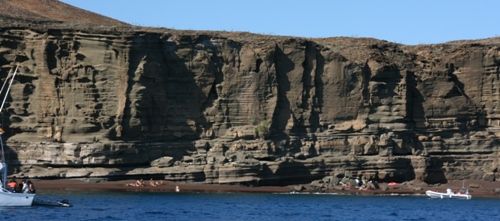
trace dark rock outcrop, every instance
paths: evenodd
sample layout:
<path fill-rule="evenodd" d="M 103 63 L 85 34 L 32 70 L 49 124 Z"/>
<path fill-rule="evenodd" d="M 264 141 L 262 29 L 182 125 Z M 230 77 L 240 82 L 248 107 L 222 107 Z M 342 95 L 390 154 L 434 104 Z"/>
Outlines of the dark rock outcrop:
<path fill-rule="evenodd" d="M 463 179 L 498 180 L 500 121 L 500 41 L 495 40 L 416 46 L 407 46 L 371 39 L 338 38 L 305 40 L 296 38 L 263 36 L 240 33 L 208 33 L 165 30 L 107 30 L 44 29 L 5 27 L 0 30 L 0 72 L 4 77 L 14 64 L 19 64 L 21 73 L 14 83 L 2 124 L 7 130 L 10 163 L 14 172 L 33 177 L 98 177 L 119 178 L 151 177 L 182 181 L 197 181 L 211 183 L 243 183 L 259 185 L 279 185 L 304 183 L 327 176 L 362 175 L 388 181 L 422 180 L 431 183 L 445 182 L 449 179 Z"/>

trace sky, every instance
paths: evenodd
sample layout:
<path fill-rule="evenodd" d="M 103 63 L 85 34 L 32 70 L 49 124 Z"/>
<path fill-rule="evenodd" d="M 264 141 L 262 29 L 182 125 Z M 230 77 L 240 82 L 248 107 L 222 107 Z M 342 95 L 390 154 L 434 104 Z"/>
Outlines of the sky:
<path fill-rule="evenodd" d="M 500 36 L 500 0 L 301 0 L 248 0 L 244 1 L 232 0 L 62 0 L 66 3 L 135 25 L 193 30 L 241 31 L 263 34 L 308 37 L 335 37 L 339 36 L 356 37 L 371 37 L 406 44 L 417 44 L 440 43 L 453 40 L 476 39 Z"/>

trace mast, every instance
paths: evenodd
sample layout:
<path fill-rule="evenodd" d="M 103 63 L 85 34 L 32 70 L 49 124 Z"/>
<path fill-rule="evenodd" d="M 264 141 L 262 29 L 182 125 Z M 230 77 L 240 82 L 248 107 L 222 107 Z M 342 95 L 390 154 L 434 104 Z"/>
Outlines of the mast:
<path fill-rule="evenodd" d="M 5 102 L 6 102 L 7 96 L 9 92 L 13 82 L 18 70 L 18 66 L 16 66 L 16 68 L 10 80 L 10 82 L 6 90 L 6 92 L 4 96 L 3 100 L 0 107 L 0 113 L 2 113 Z M 5 83 L 8 80 L 9 76 L 7 76 L 6 81 L 5 80 L 3 87 L 2 85 L 2 89 L 1 88 L 0 92 L 2 92 L 1 89 L 2 91 L 4 89 Z"/>
<path fill-rule="evenodd" d="M 1 95 L 5 87 L 7 82 L 8 82 L 8 80 L 10 77 L 12 73 L 12 69 L 10 70 L 9 71 L 9 72 L 3 84 L 2 85 L 2 86 L 0 90 L 0 93 Z"/>
<path fill-rule="evenodd" d="M 2 188 L 6 188 L 7 178 L 7 171 L 8 171 L 5 157 L 5 153 L 2 136 L 4 132 L 4 131 L 1 127 L 0 130 L 0 144 L 1 158 L 0 169 L 2 181 Z M 6 84 L 10 77 L 10 81 L 5 92 L 4 97 L 0 106 L 0 115 L 2 114 L 3 108 L 14 79 L 16 75 L 18 70 L 18 66 L 17 65 L 12 75 L 12 68 L 9 72 L 0 90 L 0 95 L 1 95 L 5 88 Z"/>
<path fill-rule="evenodd" d="M 6 188 L 7 178 L 7 167 L 5 159 L 5 153 L 4 149 L 3 140 L 1 135 L 0 133 L 0 138 L 1 154 L 2 154 L 1 158 L 2 162 L 1 163 L 0 168 L 2 179 L 2 188 Z"/>

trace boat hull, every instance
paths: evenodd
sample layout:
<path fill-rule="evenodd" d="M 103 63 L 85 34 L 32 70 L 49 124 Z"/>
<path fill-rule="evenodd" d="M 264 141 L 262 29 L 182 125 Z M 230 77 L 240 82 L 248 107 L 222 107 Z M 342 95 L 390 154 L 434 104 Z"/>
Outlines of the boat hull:
<path fill-rule="evenodd" d="M 426 195 L 431 198 L 448 199 L 471 199 L 471 195 L 467 194 L 453 193 L 444 193 L 432 191 L 428 190 L 427 192 L 426 190 Z"/>
<path fill-rule="evenodd" d="M 0 194 L 0 206 L 32 206 L 33 201 L 35 196 L 35 194 L 22 193 L 18 193 L 6 192 L 1 191 Z"/>

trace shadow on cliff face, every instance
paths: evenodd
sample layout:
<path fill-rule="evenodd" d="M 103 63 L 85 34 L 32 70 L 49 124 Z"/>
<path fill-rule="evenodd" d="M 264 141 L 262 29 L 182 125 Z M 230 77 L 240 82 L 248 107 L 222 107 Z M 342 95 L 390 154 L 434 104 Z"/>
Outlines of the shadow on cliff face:
<path fill-rule="evenodd" d="M 1 134 L 5 153 L 5 157 L 9 174 L 17 173 L 20 169 L 20 163 L 17 152 L 7 144 L 7 140 L 16 132 L 10 127 L 11 123 L 10 119 L 11 115 L 8 111 L 10 104 L 12 100 L 9 93 L 8 95 L 1 94 L 2 100 L 4 95 L 8 98 L 4 108 L 4 112 L 0 113 L 0 128 L 6 130 L 4 134 Z M 1 82 L 4 82 L 3 78 Z"/>
<path fill-rule="evenodd" d="M 313 176 L 307 167 L 302 163 L 294 161 L 286 161 L 281 163 L 278 167 L 274 173 L 267 165 L 262 170 L 260 176 L 262 178 L 257 185 L 266 186 L 283 186 L 297 184 L 302 184 L 312 182 L 310 181 L 323 177 L 321 176 Z"/>
<path fill-rule="evenodd" d="M 285 47 L 289 47 L 286 42 L 284 45 L 276 45 L 274 52 L 274 59 L 276 75 L 277 99 L 273 114 L 269 138 L 275 142 L 286 140 L 289 141 L 290 137 L 300 138 L 307 137 L 309 133 L 316 132 L 320 125 L 320 114 L 323 103 L 323 82 L 322 77 L 324 69 L 324 59 L 317 47 L 317 45 L 311 42 L 304 42 L 299 45 L 304 47 L 304 60 L 302 64 L 303 71 L 301 76 L 289 76 L 291 71 L 295 69 L 297 65 L 290 56 L 284 53 Z M 292 90 L 299 90 L 292 88 L 290 77 L 301 77 L 302 89 L 300 96 L 291 101 L 288 93 Z M 287 147 L 286 153 L 295 152 L 300 150 L 300 146 L 292 141 Z M 296 82 L 299 79 L 291 79 Z"/>
<path fill-rule="evenodd" d="M 192 61 L 199 51 L 186 45 L 198 45 L 207 43 L 203 36 L 194 37 L 184 36 L 179 44 L 154 37 L 135 43 L 130 53 L 128 79 L 126 93 L 127 98 L 122 123 L 124 132 L 123 139 L 132 140 L 163 141 L 181 141 L 198 139 L 203 128 L 208 124 L 203 114 L 203 109 L 209 106 L 208 102 L 214 100 L 213 96 L 217 96 L 213 85 L 222 80 L 222 74 L 219 67 L 221 63 L 217 56 L 213 55 L 201 61 Z M 214 47 L 205 50 L 216 50 Z M 205 47 L 213 47 L 208 45 Z"/>
<path fill-rule="evenodd" d="M 425 182 L 430 184 L 443 183 L 447 183 L 447 181 L 443 167 L 443 163 L 442 159 L 435 157 L 430 157 L 428 164 L 425 169 L 425 175 L 424 180 Z"/>
<path fill-rule="evenodd" d="M 282 49 L 277 46 L 275 48 L 275 63 L 277 86 L 278 93 L 277 94 L 277 103 L 273 114 L 272 121 L 270 129 L 270 139 L 274 140 L 287 139 L 286 127 L 289 120 L 292 116 L 291 110 L 290 103 L 287 96 L 288 91 L 290 91 L 290 82 L 288 78 L 288 72 L 294 69 L 294 63 L 283 53 Z"/>
<path fill-rule="evenodd" d="M 126 78 L 126 101 L 123 113 L 122 119 L 118 118 L 116 123 L 123 128 L 121 137 L 111 133 L 112 139 L 136 142 L 140 145 L 146 145 L 152 142 L 164 143 L 164 150 L 156 151 L 151 150 L 147 153 L 151 161 L 168 154 L 178 162 L 195 150 L 193 141 L 199 138 L 205 128 L 210 127 L 203 113 L 204 109 L 211 105 L 218 95 L 214 87 L 223 80 L 221 69 L 222 62 L 218 56 L 217 49 L 206 36 L 178 36 L 177 42 L 154 36 L 145 35 L 136 38 L 130 51 L 128 72 Z M 184 148 L 175 148 L 172 142 L 184 144 Z M 194 45 L 206 47 L 201 52 Z M 198 55 L 206 51 L 210 51 L 211 55 L 206 54 Z M 121 173 L 125 174 L 127 172 L 124 168 Z M 149 162 L 144 162 L 146 167 Z"/>
<path fill-rule="evenodd" d="M 318 45 L 313 42 L 306 41 L 302 44 L 305 46 L 304 53 L 304 60 L 302 64 L 303 71 L 301 79 L 302 87 L 301 95 L 291 110 L 293 119 L 293 126 L 289 132 L 294 136 L 303 137 L 312 132 L 316 132 L 320 125 L 320 119 L 319 115 L 323 104 L 323 91 L 324 84 L 322 78 L 323 76 L 325 59 L 321 53 Z M 277 64 L 281 64 L 276 69 L 284 72 L 291 71 L 289 68 L 282 68 L 289 66 L 293 69 L 295 64 L 289 65 L 287 64 L 294 63 L 284 55 L 282 51 L 277 51 L 275 60 Z M 278 76 L 282 78 L 283 74 Z M 284 77 L 288 77 L 285 74 Z"/>
<path fill-rule="evenodd" d="M 287 94 L 290 90 L 290 82 L 288 78 L 288 73 L 294 69 L 295 65 L 284 53 L 280 47 L 277 45 L 275 46 L 274 59 L 276 72 L 277 98 L 276 105 L 273 113 L 271 125 L 269 130 L 270 134 L 269 134 L 268 138 L 274 142 L 277 147 L 276 154 L 282 155 L 290 152 L 289 148 L 290 148 L 289 136 L 287 132 L 287 126 L 288 122 L 292 116 L 291 107 Z"/>
<path fill-rule="evenodd" d="M 184 48 L 188 45 L 204 44 L 206 39 L 202 36 L 193 39 L 185 35 L 181 40 L 182 45 L 152 38 L 150 42 L 146 41 L 137 43 L 131 52 L 128 80 L 127 94 L 128 98 L 123 120 L 124 124 L 125 139 L 144 139 L 148 141 L 171 141 L 194 140 L 199 138 L 201 127 L 206 126 L 207 122 L 203 114 L 203 108 L 209 105 L 207 102 L 214 100 L 213 96 L 217 96 L 214 87 L 217 81 L 222 81 L 222 74 L 219 67 L 221 63 L 216 56 L 209 57 L 207 61 L 197 61 L 201 64 L 194 63 L 193 59 L 198 52 L 193 48 Z M 209 65 L 208 67 L 203 66 L 203 62 Z M 187 44 L 182 41 L 191 42 Z M 209 94 L 203 91 L 210 91 Z"/>
<path fill-rule="evenodd" d="M 413 180 L 415 179 L 415 173 L 414 168 L 412 165 L 411 159 L 400 158 L 396 158 L 390 162 L 391 168 L 395 168 L 395 170 L 385 177 L 383 179 L 384 182 L 393 182 L 391 181 L 399 182 L 403 182 Z"/>
<path fill-rule="evenodd" d="M 423 104 L 424 98 L 420 91 L 417 88 L 417 80 L 415 74 L 411 72 L 407 72 L 406 76 L 406 80 L 408 89 L 407 100 L 407 122 L 411 125 L 413 129 L 425 129 L 425 113 Z"/>
<path fill-rule="evenodd" d="M 4 141 L 4 145 L 5 157 L 7 165 L 8 170 L 8 174 L 11 174 L 18 173 L 20 169 L 20 165 L 21 165 L 16 151 L 8 145 L 7 146 L 6 140 L 2 140 Z"/>
<path fill-rule="evenodd" d="M 195 49 L 189 49 L 186 54 L 178 55 L 179 46 L 172 42 L 163 41 L 152 35 L 151 39 L 135 43 L 130 53 L 128 78 L 126 94 L 127 98 L 122 123 L 124 132 L 123 139 L 130 140 L 164 141 L 181 140 L 193 140 L 199 137 L 198 128 L 200 123 L 205 122 L 200 105 L 205 98 L 203 92 L 195 80 L 196 75 L 189 66 Z M 194 39 L 185 39 L 189 41 Z"/>
<path fill-rule="evenodd" d="M 463 113 L 468 113 L 469 116 L 458 116 L 456 120 L 460 122 L 459 127 L 462 132 L 465 132 L 473 130 L 484 130 L 486 126 L 487 118 L 486 120 L 487 112 L 484 105 L 479 104 L 479 100 L 475 102 L 473 98 L 469 97 L 469 96 L 466 92 L 465 85 L 459 78 L 455 73 L 455 67 L 453 63 L 449 63 L 451 64 L 446 64 L 446 68 L 448 68 L 448 81 L 453 82 L 454 86 L 452 90 L 448 92 L 445 96 L 445 98 L 461 97 L 465 98 L 464 104 L 458 104 L 459 111 Z M 469 123 L 473 121 L 476 123 Z"/>
<path fill-rule="evenodd" d="M 9 121 L 7 116 L 6 118 L 8 119 L 4 120 L 3 114 L 0 118 L 2 119 L 1 129 L 2 128 L 9 128 L 2 136 L 3 144 L 4 145 L 5 157 L 8 169 L 8 174 L 13 174 L 19 172 L 21 164 L 19 160 L 17 152 L 7 144 L 7 141 L 9 137 L 13 135 L 13 131 L 11 131 L 9 126 L 10 125 L 10 121 Z"/>
<path fill-rule="evenodd" d="M 391 98 L 397 95 L 395 90 L 402 76 L 401 75 L 399 68 L 393 65 L 388 65 L 390 66 L 385 66 L 373 73 L 372 74 L 370 82 L 370 90 L 373 97 L 380 99 L 384 99 Z M 376 105 L 372 105 L 376 108 L 379 102 L 373 101 Z"/>
<path fill-rule="evenodd" d="M 320 129 L 320 113 L 324 102 L 323 101 L 323 90 L 324 84 L 322 78 L 322 77 L 324 73 L 324 66 L 325 60 L 321 53 L 318 51 L 316 51 L 316 66 L 314 78 L 314 83 L 315 93 L 313 99 L 311 110 L 311 115 L 309 121 L 309 123 L 311 127 L 311 132 L 316 132 L 319 127 Z"/>

